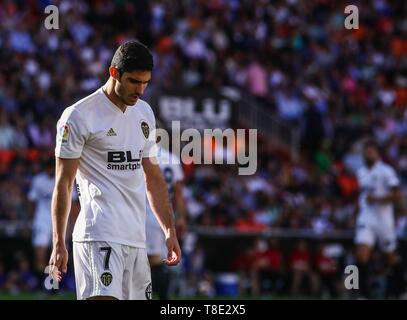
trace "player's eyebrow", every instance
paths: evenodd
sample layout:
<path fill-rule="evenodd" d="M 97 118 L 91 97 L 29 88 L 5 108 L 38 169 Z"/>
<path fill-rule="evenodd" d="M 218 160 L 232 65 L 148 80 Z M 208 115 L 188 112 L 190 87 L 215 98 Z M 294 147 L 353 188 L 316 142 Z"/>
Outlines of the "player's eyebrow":
<path fill-rule="evenodd" d="M 132 77 L 128 77 L 129 81 L 133 83 L 140 83 L 145 84 L 150 82 L 151 78 L 146 81 L 142 81 L 138 79 Z"/>

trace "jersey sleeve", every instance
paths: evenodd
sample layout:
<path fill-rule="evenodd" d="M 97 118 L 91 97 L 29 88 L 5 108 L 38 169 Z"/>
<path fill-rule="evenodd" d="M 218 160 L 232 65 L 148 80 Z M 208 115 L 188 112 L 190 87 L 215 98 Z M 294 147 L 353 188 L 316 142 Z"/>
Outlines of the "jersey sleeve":
<path fill-rule="evenodd" d="M 81 117 L 78 111 L 74 109 L 67 108 L 64 112 L 60 118 L 57 123 L 57 132 L 56 139 L 55 156 L 62 158 L 74 159 L 80 157 L 85 143 L 87 139 L 89 133 L 84 120 Z"/>
<path fill-rule="evenodd" d="M 390 187 L 390 188 L 399 186 L 400 183 L 396 173 L 394 169 L 390 167 L 387 171 L 386 178 L 388 187 Z"/>

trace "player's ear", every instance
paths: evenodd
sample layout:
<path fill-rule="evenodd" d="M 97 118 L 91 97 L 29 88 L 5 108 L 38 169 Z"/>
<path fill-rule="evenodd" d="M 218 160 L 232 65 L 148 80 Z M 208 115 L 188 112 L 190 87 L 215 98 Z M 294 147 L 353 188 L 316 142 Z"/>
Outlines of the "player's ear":
<path fill-rule="evenodd" d="M 119 80 L 120 78 L 120 73 L 118 69 L 116 67 L 110 66 L 109 68 L 109 72 L 110 76 L 116 80 Z"/>

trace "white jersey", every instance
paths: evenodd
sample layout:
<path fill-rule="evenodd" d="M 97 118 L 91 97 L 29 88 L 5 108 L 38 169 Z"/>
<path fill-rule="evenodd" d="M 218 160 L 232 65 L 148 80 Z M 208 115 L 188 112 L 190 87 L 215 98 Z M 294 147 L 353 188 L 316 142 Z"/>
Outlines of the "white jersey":
<path fill-rule="evenodd" d="M 175 185 L 178 181 L 182 181 L 184 177 L 182 167 L 178 158 L 164 149 L 160 148 L 157 159 L 168 188 L 169 194 L 171 201 L 174 197 L 174 189 Z M 166 255 L 165 238 L 162 230 L 147 200 L 147 220 L 146 224 L 147 240 L 147 251 L 148 255 L 160 255 L 164 258 Z"/>
<path fill-rule="evenodd" d="M 360 215 L 368 217 L 383 216 L 393 216 L 393 204 L 371 204 L 367 202 L 367 197 L 370 193 L 375 196 L 385 196 L 390 194 L 392 188 L 399 186 L 399 180 L 393 168 L 379 160 L 370 169 L 364 166 L 358 170 L 357 175 L 359 186 L 361 191 L 359 201 L 360 211 Z"/>
<path fill-rule="evenodd" d="M 79 166 L 76 176 L 81 209 L 74 228 L 73 241 L 107 241 L 136 247 L 145 248 L 145 225 L 146 207 L 144 174 L 141 161 L 143 157 L 155 157 L 157 153 L 155 137 L 152 133 L 155 128 L 155 118 L 151 107 L 144 101 L 139 99 L 134 106 L 129 106 L 124 113 L 114 104 L 110 101 L 101 88 L 95 92 L 66 109 L 59 120 L 57 126 L 58 131 L 55 155 L 61 158 L 80 158 Z"/>
<path fill-rule="evenodd" d="M 33 177 L 28 195 L 28 199 L 36 203 L 35 215 L 33 222 L 34 227 L 38 225 L 51 225 L 51 203 L 52 195 L 54 187 L 55 180 L 54 176 L 50 176 L 45 172 L 41 172 Z"/>
<path fill-rule="evenodd" d="M 360 211 L 357 220 L 355 238 L 356 244 L 363 244 L 372 247 L 377 243 L 383 252 L 393 252 L 397 246 L 397 241 L 393 211 L 393 204 L 372 204 L 367 202 L 367 197 L 370 193 L 375 196 L 385 196 L 389 194 L 392 188 L 400 185 L 394 169 L 379 160 L 372 168 L 362 167 L 357 174 L 358 180 L 361 192 L 359 201 Z"/>

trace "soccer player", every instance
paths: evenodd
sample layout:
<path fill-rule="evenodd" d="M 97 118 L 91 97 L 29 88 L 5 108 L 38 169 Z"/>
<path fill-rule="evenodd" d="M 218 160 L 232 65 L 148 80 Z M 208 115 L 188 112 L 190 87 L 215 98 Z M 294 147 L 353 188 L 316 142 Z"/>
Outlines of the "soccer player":
<path fill-rule="evenodd" d="M 159 299 L 166 300 L 169 298 L 169 290 L 172 271 L 167 266 L 163 265 L 162 260 L 165 255 L 165 240 L 159 224 L 148 204 L 147 209 L 146 233 L 148 258 L 150 263 L 152 275 L 153 293 L 158 295 Z M 168 187 L 171 202 L 175 204 L 175 211 L 177 215 L 176 222 L 178 236 L 181 237 L 186 228 L 186 216 L 185 201 L 183 195 L 183 171 L 179 159 L 173 154 L 163 148 L 160 148 L 157 159 L 161 170 Z"/>
<path fill-rule="evenodd" d="M 48 250 L 51 244 L 52 225 L 51 220 L 51 200 L 54 187 L 55 179 L 54 173 L 55 169 L 54 164 L 54 159 L 50 159 L 44 163 L 44 170 L 33 177 L 28 195 L 28 198 L 31 202 L 31 207 L 34 211 L 34 215 L 32 227 L 32 243 L 35 250 L 35 271 L 39 279 L 42 279 L 44 273 L 44 269 L 47 264 L 47 258 Z"/>
<path fill-rule="evenodd" d="M 359 275 L 359 285 L 361 296 L 367 299 L 370 295 L 368 286 L 368 264 L 372 250 L 376 242 L 377 242 L 382 252 L 384 251 L 386 264 L 390 271 L 397 261 L 397 257 L 395 252 L 397 243 L 393 210 L 393 204 L 401 198 L 401 193 L 399 187 L 399 180 L 393 168 L 382 161 L 380 157 L 379 148 L 375 141 L 369 140 L 365 142 L 363 150 L 364 154 L 365 165 L 357 171 L 357 177 L 360 190 L 358 214 L 356 225 L 356 233 L 355 237 L 356 249 L 356 258 L 358 263 Z"/>
<path fill-rule="evenodd" d="M 73 252 L 77 299 L 152 299 L 151 274 L 145 247 L 146 193 L 153 211 L 160 223 L 165 234 L 167 250 L 166 264 L 170 266 L 177 265 L 181 257 L 181 250 L 177 239 L 173 215 L 166 184 L 156 160 L 157 148 L 153 132 L 155 128 L 155 118 L 151 108 L 146 102 L 140 99 L 150 80 L 153 67 L 152 53 L 140 42 L 133 40 L 121 44 L 113 56 L 109 72 L 110 76 L 106 84 L 93 93 L 66 109 L 59 120 L 57 126 L 58 132 L 55 152 L 56 158 L 56 182 L 52 200 L 53 250 L 50 260 L 51 273 L 56 280 L 61 281 L 62 273 L 67 271 L 68 254 L 65 244 L 65 235 L 71 187 L 76 176 L 81 207 L 73 232 Z"/>

